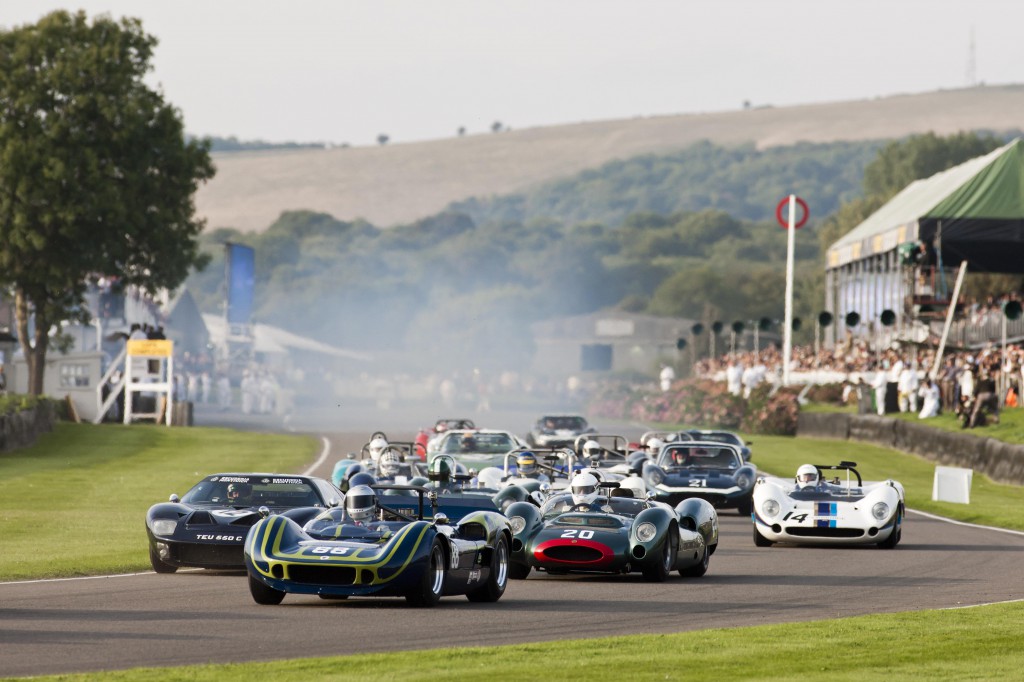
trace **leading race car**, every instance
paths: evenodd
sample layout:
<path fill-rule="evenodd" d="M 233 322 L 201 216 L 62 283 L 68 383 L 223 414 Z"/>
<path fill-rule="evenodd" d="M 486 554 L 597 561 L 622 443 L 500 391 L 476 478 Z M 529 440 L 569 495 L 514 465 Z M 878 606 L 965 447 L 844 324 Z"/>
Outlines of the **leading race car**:
<path fill-rule="evenodd" d="M 414 606 L 432 606 L 444 595 L 464 594 L 471 602 L 497 602 L 503 594 L 507 585 L 511 533 L 507 519 L 496 512 L 478 511 L 467 515 L 453 524 L 437 512 L 431 522 L 423 519 L 424 498 L 433 497 L 426 488 L 410 486 L 379 486 L 384 489 L 414 491 L 418 496 L 419 512 L 411 517 L 380 507 L 375 491 L 367 486 L 354 486 L 347 494 L 344 507 L 326 510 L 303 526 L 282 515 L 271 515 L 254 525 L 245 544 L 245 559 L 251 595 L 258 604 L 279 604 L 287 593 L 318 595 L 323 598 L 345 599 L 351 596 L 403 596 Z"/>
<path fill-rule="evenodd" d="M 313 477 L 284 474 L 260 473 L 228 473 L 208 476 L 197 483 L 181 498 L 172 493 L 169 502 L 156 504 L 145 515 L 151 565 L 156 573 L 173 573 L 180 567 L 196 567 L 216 569 L 243 569 L 243 541 L 249 529 L 260 519 L 259 510 L 263 507 L 278 513 L 299 508 L 323 509 L 340 504 L 344 494 L 329 482 Z"/>
<path fill-rule="evenodd" d="M 506 453 L 512 450 L 521 449 L 525 444 L 511 432 L 491 429 L 475 429 L 473 430 L 453 430 L 446 432 L 439 442 L 437 449 L 428 454 L 428 460 L 432 460 L 437 453 L 450 455 L 461 465 L 478 472 L 487 467 L 502 467 Z"/>
<path fill-rule="evenodd" d="M 795 480 L 770 477 L 759 478 L 754 489 L 753 535 L 755 546 L 766 547 L 776 543 L 793 543 L 827 545 L 871 544 L 887 549 L 895 548 L 901 539 L 905 502 L 904 488 L 900 483 L 891 479 L 879 482 L 863 482 L 854 462 L 844 461 L 837 465 L 802 465 Z M 824 471 L 840 472 L 830 481 L 825 480 Z"/>
<path fill-rule="evenodd" d="M 642 478 L 649 491 L 654 492 L 659 500 L 673 505 L 686 498 L 697 497 L 709 501 L 717 508 L 736 508 L 741 515 L 748 516 L 752 510 L 752 496 L 756 475 L 756 468 L 743 460 L 739 446 L 724 443 L 689 441 L 666 443 L 660 453 L 656 463 L 648 461 L 642 463 Z"/>
<path fill-rule="evenodd" d="M 587 422 L 585 418 L 579 415 L 567 415 L 551 414 L 540 417 L 526 437 L 526 443 L 531 447 L 547 447 L 551 448 L 570 447 L 578 436 L 597 432 Z"/>
<path fill-rule="evenodd" d="M 705 574 L 718 543 L 718 517 L 712 505 L 701 499 L 687 499 L 674 508 L 651 499 L 641 500 L 615 495 L 619 491 L 617 482 L 601 482 L 592 474 L 584 472 L 573 478 L 571 491 L 551 496 L 540 509 L 530 503 L 515 503 L 506 510 L 513 533 L 510 573 L 513 578 L 525 578 L 534 567 L 552 574 L 575 572 L 595 573 L 618 573 L 641 572 L 646 581 L 663 582 L 674 569 L 684 576 L 698 577 Z"/>

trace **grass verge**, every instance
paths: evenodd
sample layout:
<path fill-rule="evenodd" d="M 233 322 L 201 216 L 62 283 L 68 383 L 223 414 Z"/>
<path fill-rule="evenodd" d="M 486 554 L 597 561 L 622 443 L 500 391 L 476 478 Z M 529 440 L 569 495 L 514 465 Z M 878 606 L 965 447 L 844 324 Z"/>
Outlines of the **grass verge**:
<path fill-rule="evenodd" d="M 1018 679 L 1024 664 L 1024 650 L 1019 645 L 1024 603 L 1010 603 L 966 609 L 912 612 L 779 625 L 697 631 L 676 634 L 631 636 L 491 647 L 462 648 L 302 659 L 261 663 L 134 669 L 126 671 L 32 678 L 38 680 L 183 680 L 227 682 L 271 678 L 280 682 L 318 680 L 476 681 L 482 679 L 619 681 L 624 680 L 845 680 L 884 679 L 891 682 L 922 680 Z"/>
<path fill-rule="evenodd" d="M 149 570 L 144 520 L 147 509 L 154 503 L 166 500 L 171 493 L 183 494 L 201 477 L 221 471 L 296 472 L 311 460 L 318 445 L 313 438 L 208 428 L 197 429 L 169 428 L 153 425 L 98 425 L 58 423 L 55 432 L 43 435 L 33 447 L 0 455 L 0 537 L 4 540 L 0 557 L 0 580 L 102 574 Z"/>

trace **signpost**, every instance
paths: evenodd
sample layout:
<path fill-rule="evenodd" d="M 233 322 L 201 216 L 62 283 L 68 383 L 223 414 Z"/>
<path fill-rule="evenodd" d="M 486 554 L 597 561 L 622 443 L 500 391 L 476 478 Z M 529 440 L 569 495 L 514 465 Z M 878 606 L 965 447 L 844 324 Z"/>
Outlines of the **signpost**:
<path fill-rule="evenodd" d="M 158 424 L 163 418 L 169 427 L 172 423 L 173 393 L 173 342 L 169 340 L 140 340 L 127 340 L 127 356 L 125 366 L 125 405 L 123 421 L 127 425 L 138 419 L 154 419 Z M 134 408 L 136 400 L 136 393 L 154 394 L 153 412 L 137 412 Z M 156 400 L 157 396 L 162 396 L 163 400 Z"/>
<path fill-rule="evenodd" d="M 785 300 L 785 314 L 783 334 L 783 385 L 788 386 L 790 382 L 790 369 L 792 354 L 792 331 L 793 311 L 792 307 L 794 271 L 795 231 L 805 225 L 809 217 L 809 210 L 807 205 L 802 199 L 792 194 L 777 205 L 776 214 L 777 220 L 783 228 L 788 230 L 787 235 L 787 254 Z M 803 214 L 800 220 L 796 220 L 796 207 L 798 203 L 803 210 Z M 788 203 L 788 220 L 783 221 L 783 211 Z"/>

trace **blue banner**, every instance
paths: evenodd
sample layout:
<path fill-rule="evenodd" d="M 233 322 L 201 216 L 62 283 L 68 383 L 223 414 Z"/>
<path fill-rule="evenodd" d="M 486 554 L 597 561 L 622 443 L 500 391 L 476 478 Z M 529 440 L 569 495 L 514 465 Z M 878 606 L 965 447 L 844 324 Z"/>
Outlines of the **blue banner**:
<path fill-rule="evenodd" d="M 226 248 L 227 302 L 227 323 L 231 324 L 250 325 L 254 304 L 254 251 L 252 247 L 228 243 Z"/>

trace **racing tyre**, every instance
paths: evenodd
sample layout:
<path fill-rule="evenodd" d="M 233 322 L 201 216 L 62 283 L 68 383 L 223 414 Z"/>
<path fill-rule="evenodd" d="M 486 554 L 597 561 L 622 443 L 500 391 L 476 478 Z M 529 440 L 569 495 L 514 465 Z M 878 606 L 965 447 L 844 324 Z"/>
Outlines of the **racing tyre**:
<path fill-rule="evenodd" d="M 702 558 L 699 563 L 689 567 L 679 569 L 679 574 L 684 577 L 701 577 L 705 575 L 708 569 L 711 555 L 711 550 L 709 546 L 705 544 Z"/>
<path fill-rule="evenodd" d="M 277 590 L 266 585 L 249 574 L 248 579 L 250 592 L 255 602 L 262 605 L 276 605 L 281 603 L 285 596 L 285 592 Z"/>
<path fill-rule="evenodd" d="M 157 573 L 164 574 L 168 574 L 176 572 L 178 567 L 166 563 L 161 560 L 153 547 L 151 545 L 149 552 L 150 559 L 153 570 Z"/>
<path fill-rule="evenodd" d="M 755 523 L 753 526 L 753 538 L 755 546 L 760 547 L 771 547 L 774 543 L 770 540 L 761 535 Z"/>
<path fill-rule="evenodd" d="M 513 562 L 509 566 L 509 577 L 512 579 L 519 580 L 527 578 L 531 571 L 531 565 Z"/>
<path fill-rule="evenodd" d="M 664 582 L 669 576 L 675 564 L 677 551 L 673 535 L 679 532 L 674 528 L 670 528 L 667 536 L 661 550 L 658 555 L 658 561 L 655 562 L 642 568 L 642 574 L 645 581 L 652 582 Z"/>
<path fill-rule="evenodd" d="M 422 607 L 430 607 L 436 605 L 443 593 L 446 568 L 445 554 L 439 541 L 435 539 L 430 549 L 424 574 L 419 584 L 410 592 L 406 596 L 407 601 L 413 606 Z"/>
<path fill-rule="evenodd" d="M 509 576 L 509 552 L 507 539 L 504 535 L 500 535 L 492 553 L 491 563 L 488 578 L 484 584 L 477 590 L 467 593 L 467 598 L 472 602 L 497 602 L 501 597 L 505 590 Z"/>
<path fill-rule="evenodd" d="M 879 543 L 878 542 L 878 547 L 884 549 L 894 549 L 899 543 L 901 539 L 902 509 L 897 511 L 895 526 L 893 531 L 887 539 Z"/>
<path fill-rule="evenodd" d="M 738 513 L 742 516 L 749 517 L 753 514 L 753 503 L 752 496 L 739 501 L 737 508 Z"/>

